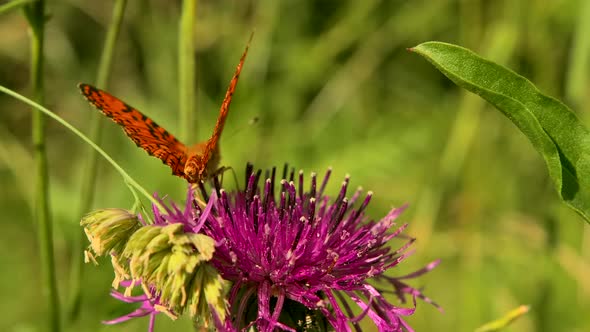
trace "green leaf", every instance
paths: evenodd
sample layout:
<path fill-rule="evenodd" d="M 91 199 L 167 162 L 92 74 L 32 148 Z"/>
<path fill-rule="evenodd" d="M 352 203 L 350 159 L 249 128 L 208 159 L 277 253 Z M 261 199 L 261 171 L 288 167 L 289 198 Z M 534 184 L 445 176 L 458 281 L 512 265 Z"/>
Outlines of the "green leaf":
<path fill-rule="evenodd" d="M 586 221 L 590 221 L 590 137 L 588 131 L 573 112 L 565 105 L 559 101 L 543 94 L 527 79 L 506 68 L 480 57 L 472 51 L 455 45 L 438 42 L 426 42 L 409 50 L 423 56 L 457 85 L 479 95 L 493 105 L 514 123 L 528 138 L 545 160 L 551 178 L 558 192 L 565 203 L 581 215 Z"/>

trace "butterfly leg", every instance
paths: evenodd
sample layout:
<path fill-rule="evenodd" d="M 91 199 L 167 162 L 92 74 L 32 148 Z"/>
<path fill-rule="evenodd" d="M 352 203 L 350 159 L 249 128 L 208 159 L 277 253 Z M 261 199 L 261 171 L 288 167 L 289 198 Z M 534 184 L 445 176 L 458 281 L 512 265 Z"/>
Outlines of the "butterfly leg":
<path fill-rule="evenodd" d="M 232 167 L 228 166 L 222 166 L 212 173 L 211 178 L 214 179 L 216 178 L 221 185 L 223 184 L 223 177 L 225 172 L 227 171 L 231 171 L 236 185 L 236 186 L 240 185 L 238 183 L 237 175 L 235 171 Z"/>
<path fill-rule="evenodd" d="M 228 166 L 222 166 L 212 173 L 211 177 L 214 178 L 218 178 L 220 184 L 223 185 L 223 177 L 224 173 L 232 168 Z"/>

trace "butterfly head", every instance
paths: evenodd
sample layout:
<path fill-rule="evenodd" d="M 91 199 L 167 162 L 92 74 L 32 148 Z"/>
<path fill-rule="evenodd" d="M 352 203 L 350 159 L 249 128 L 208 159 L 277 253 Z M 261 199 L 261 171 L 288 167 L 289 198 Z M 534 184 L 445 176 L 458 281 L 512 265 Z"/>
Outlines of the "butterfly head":
<path fill-rule="evenodd" d="M 184 167 L 184 173 L 187 180 L 191 183 L 197 183 L 202 180 L 206 179 L 207 176 L 206 171 L 205 163 L 203 159 L 200 155 L 192 155 L 187 161 Z"/>

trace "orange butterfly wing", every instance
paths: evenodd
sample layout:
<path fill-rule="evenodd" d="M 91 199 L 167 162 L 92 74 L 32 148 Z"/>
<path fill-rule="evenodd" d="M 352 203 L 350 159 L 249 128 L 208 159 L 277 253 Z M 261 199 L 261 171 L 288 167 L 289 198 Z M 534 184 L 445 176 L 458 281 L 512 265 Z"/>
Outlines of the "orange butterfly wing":
<path fill-rule="evenodd" d="M 164 164 L 170 166 L 174 175 L 185 178 L 184 167 L 187 160 L 187 147 L 179 141 L 171 134 L 151 119 L 126 103 L 106 92 L 88 84 L 82 83 L 78 85 L 84 97 L 95 107 L 108 117 L 121 126 L 125 132 L 135 143 L 149 154 L 162 160 Z"/>
<path fill-rule="evenodd" d="M 220 113 L 217 120 L 212 136 L 207 142 L 205 147 L 204 158 L 207 162 L 212 155 L 215 150 L 216 150 L 218 142 L 224 127 L 225 121 L 229 111 L 230 104 L 238 82 L 240 74 L 248 52 L 249 47 L 253 37 L 253 33 L 252 33 L 244 51 L 237 66 L 234 74 L 231 80 L 220 109 Z"/>
<path fill-rule="evenodd" d="M 192 146 L 188 151 L 189 156 L 185 168 L 185 178 L 192 183 L 205 179 L 215 173 L 217 169 L 220 157 L 218 143 L 224 127 L 225 121 L 227 117 L 232 98 L 236 88 L 242 68 L 248 52 L 249 46 L 254 34 L 251 34 L 250 38 L 237 66 L 234 74 L 231 80 L 220 109 L 219 115 L 217 120 L 211 137 L 206 141 Z"/>

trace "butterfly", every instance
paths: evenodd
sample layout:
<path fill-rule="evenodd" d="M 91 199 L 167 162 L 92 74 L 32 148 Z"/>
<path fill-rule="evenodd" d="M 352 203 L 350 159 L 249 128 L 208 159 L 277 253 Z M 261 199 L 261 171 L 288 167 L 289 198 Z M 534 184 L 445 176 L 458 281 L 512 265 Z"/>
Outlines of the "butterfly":
<path fill-rule="evenodd" d="M 220 109 L 219 115 L 211 137 L 206 141 L 190 146 L 184 144 L 150 118 L 128 104 L 106 92 L 91 85 L 82 83 L 78 85 L 82 94 L 93 106 L 122 127 L 127 136 L 150 155 L 158 158 L 172 169 L 172 174 L 184 178 L 190 183 L 198 183 L 207 179 L 211 176 L 215 175 L 218 170 L 220 156 L 218 142 L 224 126 L 233 94 L 236 88 L 241 70 L 246 57 L 252 36 L 251 36 L 229 85 Z"/>

